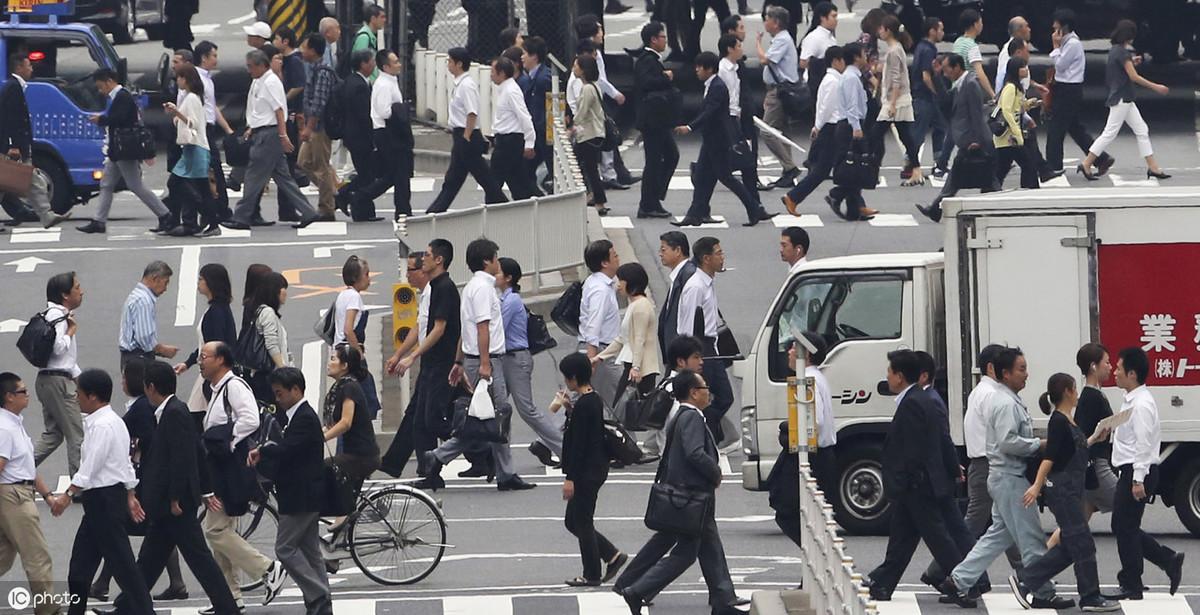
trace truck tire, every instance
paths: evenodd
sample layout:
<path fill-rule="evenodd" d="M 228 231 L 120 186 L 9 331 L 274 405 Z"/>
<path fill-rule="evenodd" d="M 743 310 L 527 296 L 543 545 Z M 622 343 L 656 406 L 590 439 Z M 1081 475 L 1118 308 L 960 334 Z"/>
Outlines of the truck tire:
<path fill-rule="evenodd" d="M 1178 517 L 1183 524 L 1193 535 L 1200 536 L 1200 459 L 1194 459 L 1180 470 L 1175 479 L 1174 483 L 1173 504 Z"/>
<path fill-rule="evenodd" d="M 835 519 L 848 533 L 856 535 L 887 535 L 890 521 L 889 506 L 884 496 L 881 459 L 882 442 L 869 442 L 852 446 L 845 453 L 838 451 L 837 489 L 830 503 L 834 508 Z"/>
<path fill-rule="evenodd" d="M 112 33 L 114 42 L 118 44 L 129 44 L 133 43 L 136 29 L 136 17 L 133 6 L 133 0 L 128 0 L 121 3 Z"/>
<path fill-rule="evenodd" d="M 63 214 L 71 210 L 74 200 L 72 183 L 66 172 L 60 164 L 52 158 L 43 154 L 35 154 L 33 158 L 36 173 L 40 174 L 46 181 L 48 196 L 51 207 L 55 213 Z"/>

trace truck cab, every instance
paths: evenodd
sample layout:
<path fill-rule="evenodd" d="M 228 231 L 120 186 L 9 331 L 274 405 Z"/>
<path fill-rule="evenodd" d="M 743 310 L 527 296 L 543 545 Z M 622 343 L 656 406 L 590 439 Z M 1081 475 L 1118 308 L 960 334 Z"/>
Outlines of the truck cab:
<path fill-rule="evenodd" d="M 0 84 L 12 78 L 7 57 L 17 52 L 29 54 L 34 71 L 25 93 L 30 112 L 33 136 L 33 164 L 46 180 L 52 209 L 63 214 L 76 203 L 85 201 L 98 192 L 104 164 L 103 148 L 104 131 L 87 120 L 88 116 L 105 111 L 108 101 L 96 90 L 92 72 L 102 67 L 114 70 L 126 81 L 126 62 L 117 53 L 105 34 L 96 25 L 79 23 L 61 24 L 53 13 L 45 23 L 29 23 L 22 14 L 13 12 L 0 26 Z M 145 107 L 148 97 L 134 92 L 140 106 Z M 52 5 L 35 5 L 35 10 Z"/>

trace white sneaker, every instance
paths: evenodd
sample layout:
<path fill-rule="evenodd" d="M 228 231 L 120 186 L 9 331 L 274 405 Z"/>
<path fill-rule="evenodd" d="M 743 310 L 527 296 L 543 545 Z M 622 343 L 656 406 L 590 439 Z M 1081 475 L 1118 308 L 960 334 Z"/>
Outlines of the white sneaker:
<path fill-rule="evenodd" d="M 210 605 L 198 611 L 198 615 L 216 615 L 216 606 Z M 236 602 L 236 605 L 239 611 L 240 612 L 244 612 L 245 608 L 243 600 L 239 598 Z"/>
<path fill-rule="evenodd" d="M 287 578 L 287 572 L 283 567 L 280 561 L 274 561 L 271 566 L 263 578 L 266 592 L 262 603 L 263 607 L 269 605 L 275 598 L 281 590 L 283 585 Z"/>

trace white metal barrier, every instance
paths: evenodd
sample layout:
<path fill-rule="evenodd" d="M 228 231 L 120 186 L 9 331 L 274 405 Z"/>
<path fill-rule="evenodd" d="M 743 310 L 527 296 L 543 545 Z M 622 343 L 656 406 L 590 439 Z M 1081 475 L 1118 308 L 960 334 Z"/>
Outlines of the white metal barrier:
<path fill-rule="evenodd" d="M 413 57 L 413 70 L 416 77 L 415 108 L 417 117 L 434 123 L 448 129 L 448 108 L 455 81 L 446 68 L 447 54 L 416 47 Z M 486 135 L 492 135 L 493 85 L 491 81 L 489 66 L 476 63 L 467 71 L 479 86 L 479 101 L 478 128 Z"/>

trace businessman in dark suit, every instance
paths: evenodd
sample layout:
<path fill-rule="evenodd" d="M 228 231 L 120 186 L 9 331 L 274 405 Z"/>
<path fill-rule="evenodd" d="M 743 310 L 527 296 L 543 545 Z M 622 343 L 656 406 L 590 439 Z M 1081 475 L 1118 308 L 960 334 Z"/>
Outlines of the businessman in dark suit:
<path fill-rule="evenodd" d="M 333 615 L 331 595 L 319 539 L 319 514 L 324 495 L 324 439 L 320 419 L 308 403 L 304 401 L 305 383 L 303 374 L 297 368 L 285 367 L 274 370 L 269 377 L 278 407 L 287 409 L 282 416 L 285 424 L 282 441 L 276 443 L 270 442 L 249 452 L 249 464 L 258 468 L 260 473 L 275 480 L 279 517 L 275 548 L 277 557 L 302 592 L 307 615 Z"/>
<path fill-rule="evenodd" d="M 670 343 L 678 336 L 677 327 L 679 300 L 686 283 L 696 271 L 696 264 L 690 260 L 690 246 L 687 236 L 680 231 L 669 231 L 660 235 L 660 263 L 670 271 L 667 295 L 660 311 L 657 333 L 662 357 L 666 360 Z"/>
<path fill-rule="evenodd" d="M 16 53 L 9 56 L 8 63 L 11 73 L 0 92 L 0 150 L 12 160 L 31 165 L 32 134 L 29 110 L 24 91 L 34 72 L 28 56 L 22 53 Z M 45 228 L 49 228 L 64 220 L 66 216 L 56 214 L 51 210 L 45 178 L 41 173 L 34 173 L 30 193 L 24 197 L 13 194 L 0 194 L 0 202 L 5 212 L 11 216 L 13 225 L 26 221 L 40 221 Z"/>
<path fill-rule="evenodd" d="M 641 34 L 644 48 L 634 61 L 634 77 L 638 98 L 635 126 L 642 132 L 645 161 L 637 218 L 665 218 L 670 216 L 663 206 L 669 183 L 678 163 L 679 152 L 670 128 L 676 123 L 676 109 L 679 102 L 679 94 L 672 84 L 673 73 L 664 67 L 662 59 L 667 47 L 666 29 L 662 22 L 652 21 L 642 27 Z"/>
<path fill-rule="evenodd" d="M 641 549 L 615 583 L 614 590 L 622 596 L 633 614 L 640 614 L 641 607 L 686 571 L 699 556 L 706 581 L 709 585 L 709 601 L 713 615 L 733 615 L 745 612 L 736 607 L 738 600 L 729 574 L 715 519 L 715 492 L 722 479 L 716 443 L 706 426 L 701 409 L 710 405 L 708 385 L 699 373 L 684 369 L 673 379 L 672 392 L 680 406 L 674 418 L 668 422 L 668 444 L 661 463 L 667 465 L 660 479 L 671 485 L 705 493 L 713 500 L 699 535 L 694 537 L 657 531 Z"/>
<path fill-rule="evenodd" d="M 545 40 L 537 35 L 524 38 L 523 46 L 525 53 L 523 62 L 528 78 L 528 86 L 524 91 L 527 107 L 534 125 L 535 137 L 535 157 L 527 162 L 531 174 L 537 179 L 538 169 L 544 169 L 547 179 L 553 172 L 551 168 L 553 149 L 546 140 L 546 96 L 552 89 L 551 67 L 544 62 L 549 49 Z M 543 181 L 535 181 L 540 189 Z"/>
<path fill-rule="evenodd" d="M 176 373 L 166 362 L 154 361 L 145 365 L 144 396 L 156 410 L 157 424 L 148 454 L 141 462 L 141 499 L 148 521 L 147 531 L 138 555 L 138 566 L 148 587 L 153 587 L 165 568 L 168 557 L 176 546 L 219 615 L 237 615 L 240 610 L 224 577 L 206 543 L 196 512 L 202 501 L 204 465 L 201 461 L 199 436 L 186 404 L 176 396 Z M 122 594 L 114 604 L 121 613 L 124 605 Z"/>
<path fill-rule="evenodd" d="M 354 199 L 355 194 L 368 186 L 374 178 L 374 155 L 373 126 L 370 114 L 370 105 L 372 89 L 370 77 L 376 69 L 375 56 L 368 50 L 359 50 L 351 55 L 352 72 L 346 77 L 342 91 L 345 98 L 345 114 L 342 143 L 350 153 L 356 174 L 354 178 L 339 190 L 336 199 L 337 205 L 346 215 L 350 215 L 349 205 Z"/>
<path fill-rule="evenodd" d="M 928 392 L 918 386 L 921 369 L 917 354 L 910 350 L 897 350 L 888 354 L 887 382 L 890 390 L 897 395 L 897 409 L 891 423 L 882 454 L 884 490 L 893 510 L 888 545 L 884 561 L 870 573 L 870 596 L 877 601 L 889 601 L 919 542 L 923 541 L 943 570 L 953 570 L 964 555 L 951 537 L 944 522 L 937 502 L 953 496 L 955 481 L 961 472 L 955 451 L 945 445 L 940 411 Z M 966 606 L 974 601 L 961 595 L 955 595 L 959 605 Z"/>
<path fill-rule="evenodd" d="M 751 194 L 743 183 L 733 177 L 732 147 L 737 134 L 737 128 L 729 112 L 729 91 L 724 81 L 717 76 L 719 59 L 713 52 L 702 52 L 695 58 L 695 69 L 697 76 L 705 85 L 704 103 L 701 112 L 691 123 L 675 128 L 677 134 L 685 135 L 694 131 L 701 131 L 702 143 L 698 158 L 692 169 L 693 197 L 691 206 L 683 219 L 672 224 L 679 227 L 696 226 L 708 222 L 716 222 L 711 217 L 711 199 L 715 185 L 719 181 L 737 196 L 747 211 L 748 221 L 742 226 L 754 226 L 759 222 L 772 218 L 757 201 L 757 194 Z"/>

